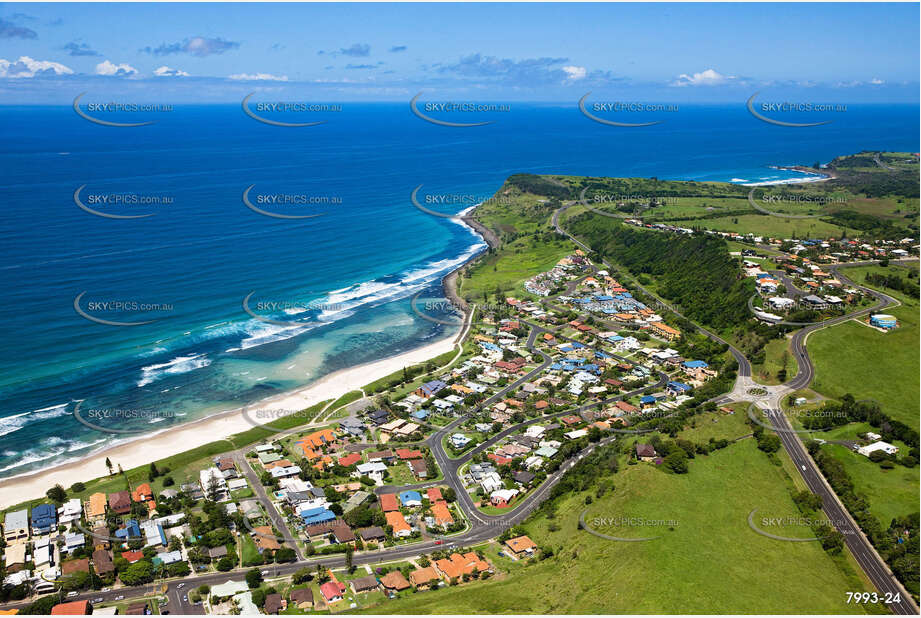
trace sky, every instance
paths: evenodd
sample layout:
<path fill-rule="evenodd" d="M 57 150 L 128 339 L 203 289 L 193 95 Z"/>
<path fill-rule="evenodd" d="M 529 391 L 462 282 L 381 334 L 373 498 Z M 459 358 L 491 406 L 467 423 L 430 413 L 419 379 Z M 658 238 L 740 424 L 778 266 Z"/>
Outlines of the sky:
<path fill-rule="evenodd" d="M 320 101 L 405 101 L 420 92 L 472 101 L 574 101 L 586 93 L 633 101 L 734 102 L 759 90 L 783 97 L 796 93 L 814 100 L 877 103 L 919 101 L 919 5 L 915 3 L 723 4 L 587 4 L 563 3 L 427 4 L 344 3 L 300 4 L 209 3 L 162 4 L 0 3 L 0 104 L 67 104 L 83 90 L 98 96 L 130 96 L 134 101 L 237 102 L 250 91 Z"/>

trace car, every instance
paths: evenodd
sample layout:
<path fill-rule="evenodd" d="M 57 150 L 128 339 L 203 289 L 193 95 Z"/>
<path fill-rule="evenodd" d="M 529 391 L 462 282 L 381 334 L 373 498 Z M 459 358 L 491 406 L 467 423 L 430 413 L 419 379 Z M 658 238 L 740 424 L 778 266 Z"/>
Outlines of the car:
<path fill-rule="evenodd" d="M 806 467 L 805 465 L 801 465 L 801 469 L 804 471 L 806 471 Z"/>
<path fill-rule="evenodd" d="M 105 600 L 101 597 L 95 599 L 91 602 L 94 604 L 101 603 Z"/>
<path fill-rule="evenodd" d="M 115 598 L 116 602 L 124 599 L 124 595 L 120 595 Z"/>
<path fill-rule="evenodd" d="M 186 602 L 188 602 L 188 596 L 186 595 L 183 596 L 183 601 Z"/>
<path fill-rule="evenodd" d="M 180 589 L 184 587 L 185 585 L 185 583 L 179 583 L 177 587 L 177 589 Z"/>
<path fill-rule="evenodd" d="M 102 592 L 106 592 L 111 591 L 111 588 L 107 587 L 101 589 Z"/>
<path fill-rule="evenodd" d="M 67 593 L 67 598 L 72 598 L 77 596 L 79 592 L 73 591 Z"/>
<path fill-rule="evenodd" d="M 436 545 L 440 545 L 444 542 L 441 540 L 437 540 L 433 543 Z"/>

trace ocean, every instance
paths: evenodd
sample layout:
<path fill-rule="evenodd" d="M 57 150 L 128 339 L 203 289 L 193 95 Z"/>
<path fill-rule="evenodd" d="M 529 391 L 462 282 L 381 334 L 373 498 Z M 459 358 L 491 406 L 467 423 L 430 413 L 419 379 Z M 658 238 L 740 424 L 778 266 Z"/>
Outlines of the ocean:
<path fill-rule="evenodd" d="M 0 221 L 0 280 L 6 297 L 0 308 L 5 353 L 0 358 L 0 479 L 81 457 L 102 447 L 303 386 L 334 371 L 406 351 L 454 333 L 457 327 L 419 318 L 409 306 L 412 295 L 441 299 L 440 278 L 486 247 L 481 237 L 457 221 L 427 215 L 411 205 L 410 194 L 449 196 L 444 212 L 456 212 L 492 195 L 509 175 L 520 172 L 744 182 L 777 182 L 801 176 L 772 166 L 812 163 L 863 150 L 918 151 L 918 107 L 851 105 L 830 124 L 811 128 L 778 127 L 754 119 L 743 106 L 683 106 L 662 124 L 638 128 L 609 127 L 589 120 L 573 105 L 517 104 L 491 115 L 492 125 L 465 128 L 438 126 L 414 117 L 407 104 L 343 104 L 341 112 L 318 114 L 324 125 L 292 128 L 265 125 L 246 116 L 238 105 L 178 105 L 171 111 L 148 114 L 156 124 L 129 128 L 101 126 L 80 118 L 70 107 L 6 106 L 0 116 L 0 189 L 6 214 Z M 73 417 L 78 406 L 83 417 L 116 432 L 96 430 Z"/>

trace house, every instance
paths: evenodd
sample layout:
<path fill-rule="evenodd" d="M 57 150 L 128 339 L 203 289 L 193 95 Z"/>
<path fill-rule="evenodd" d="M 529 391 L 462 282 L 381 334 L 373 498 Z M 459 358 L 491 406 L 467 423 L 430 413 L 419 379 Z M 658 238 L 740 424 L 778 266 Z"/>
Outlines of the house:
<path fill-rule="evenodd" d="M 399 570 L 393 570 L 381 577 L 380 582 L 385 590 L 393 592 L 397 592 L 410 588 L 410 583 Z"/>
<path fill-rule="evenodd" d="M 858 448 L 857 452 L 869 458 L 871 454 L 877 451 L 881 451 L 888 455 L 894 455 L 900 450 L 893 445 L 882 441 L 878 441 L 871 444 Z"/>
<path fill-rule="evenodd" d="M 666 391 L 673 396 L 677 396 L 686 393 L 692 389 L 692 387 L 686 384 L 679 382 L 675 381 L 671 381 L 667 383 Z"/>
<path fill-rule="evenodd" d="M 128 606 L 125 611 L 125 615 L 147 615 L 148 605 L 147 603 L 142 601 L 143 602 L 134 603 Z"/>
<path fill-rule="evenodd" d="M 28 511 L 24 509 L 17 511 L 6 512 L 3 529 L 3 537 L 5 542 L 9 545 L 21 543 L 25 543 L 29 537 Z"/>
<path fill-rule="evenodd" d="M 306 526 L 324 523 L 335 520 L 336 518 L 335 514 L 329 509 L 321 507 L 316 507 L 300 511 L 299 514 Z"/>
<path fill-rule="evenodd" d="M 105 494 L 100 492 L 92 493 L 84 506 L 84 515 L 89 525 L 95 525 L 104 521 L 106 514 L 107 498 Z"/>
<path fill-rule="evenodd" d="M 407 449 L 403 448 L 395 450 L 396 456 L 401 460 L 408 460 L 419 459 L 423 457 L 423 453 L 419 450 Z"/>
<path fill-rule="evenodd" d="M 437 487 L 427 488 L 426 495 L 430 502 L 434 503 L 443 500 L 441 489 Z"/>
<path fill-rule="evenodd" d="M 493 471 L 486 474 L 484 474 L 480 480 L 480 484 L 485 493 L 491 493 L 499 489 L 503 488 L 504 484 L 500 476 L 494 471 Z"/>
<path fill-rule="evenodd" d="M 94 571 L 100 575 L 106 575 L 114 572 L 115 570 L 111 552 L 103 549 L 98 549 L 93 552 L 92 556 Z"/>
<path fill-rule="evenodd" d="M 393 536 L 398 538 L 409 537 L 412 533 L 412 529 L 400 511 L 390 511 L 385 513 L 387 525 L 391 526 L 393 532 Z"/>
<path fill-rule="evenodd" d="M 90 615 L 92 612 L 92 606 L 89 601 L 83 600 L 56 604 L 51 609 L 51 615 Z"/>
<path fill-rule="evenodd" d="M 74 498 L 66 501 L 58 510 L 58 523 L 64 526 L 68 526 L 75 521 L 79 521 L 83 512 L 83 506 L 81 502 L 78 498 Z"/>
<path fill-rule="evenodd" d="M 381 494 L 379 497 L 381 508 L 383 512 L 399 511 L 399 506 L 397 500 L 396 494 Z"/>
<path fill-rule="evenodd" d="M 386 540 L 386 535 L 383 529 L 377 526 L 373 526 L 359 530 L 359 535 L 365 543 L 369 541 L 378 542 Z"/>
<path fill-rule="evenodd" d="M 145 537 L 145 547 L 160 545 L 167 545 L 168 541 L 161 525 L 155 521 L 148 520 L 140 523 L 140 528 Z"/>
<path fill-rule="evenodd" d="M 47 504 L 40 504 L 32 508 L 31 512 L 32 530 L 33 535 L 48 533 L 57 526 L 57 511 L 53 505 Z"/>
<path fill-rule="evenodd" d="M 227 547 L 223 545 L 220 545 L 215 547 L 207 549 L 207 555 L 213 560 L 217 560 L 228 554 Z"/>
<path fill-rule="evenodd" d="M 424 589 L 430 587 L 432 583 L 438 582 L 440 578 L 434 567 L 430 566 L 428 567 L 418 569 L 410 573 L 410 581 L 414 587 Z"/>
<path fill-rule="evenodd" d="M 139 551 L 126 551 L 121 554 L 121 557 L 128 561 L 130 565 L 130 563 L 134 563 L 144 558 L 144 552 L 137 550 Z"/>
<path fill-rule="evenodd" d="M 408 461 L 408 465 L 412 473 L 416 478 L 421 479 L 427 478 L 428 471 L 426 461 L 422 459 Z"/>
<path fill-rule="evenodd" d="M 490 495 L 490 501 L 492 505 L 499 508 L 503 508 L 507 507 L 517 494 L 520 493 L 518 489 L 502 489 L 494 491 Z"/>
<path fill-rule="evenodd" d="M 461 433 L 453 433 L 449 439 L 452 445 L 456 450 L 460 450 L 467 446 L 471 442 L 471 438 L 468 437 Z"/>
<path fill-rule="evenodd" d="M 371 479 L 377 482 L 383 480 L 384 474 L 387 473 L 387 466 L 381 462 L 368 462 L 370 463 L 360 464 L 356 468 L 358 476 L 367 476 Z"/>
<path fill-rule="evenodd" d="M 653 461 L 656 457 L 656 452 L 654 448 L 651 444 L 641 444 L 637 443 L 635 446 L 636 457 L 642 461 Z"/>
<path fill-rule="evenodd" d="M 17 543 L 19 544 L 7 546 L 4 553 L 4 562 L 6 569 L 6 573 L 11 574 L 17 572 L 25 568 L 26 562 L 26 543 Z"/>
<path fill-rule="evenodd" d="M 378 589 L 380 585 L 377 579 L 374 575 L 369 575 L 351 580 L 350 585 L 355 594 L 372 591 Z"/>
<path fill-rule="evenodd" d="M 512 473 L 512 477 L 516 482 L 524 486 L 528 485 L 532 482 L 535 477 L 533 473 L 526 471 L 517 471 Z"/>
<path fill-rule="evenodd" d="M 431 510 L 435 525 L 443 527 L 446 527 L 454 523 L 454 519 L 446 502 L 440 501 L 435 503 L 431 506 Z"/>
<path fill-rule="evenodd" d="M 334 603 L 343 600 L 343 596 L 345 591 L 345 586 L 337 581 L 329 581 L 319 586 L 320 590 L 327 603 Z"/>
<path fill-rule="evenodd" d="M 421 507 L 422 503 L 422 498 L 418 491 L 408 490 L 399 494 L 400 501 L 403 506 L 410 508 Z"/>
<path fill-rule="evenodd" d="M 121 515 L 129 513 L 131 509 L 131 497 L 130 492 L 125 490 L 109 494 L 108 501 L 109 510 L 117 514 Z"/>
<path fill-rule="evenodd" d="M 533 556 L 537 546 L 528 536 L 524 535 L 510 539 L 505 542 L 505 546 L 514 557 L 519 558 L 529 557 Z"/>
<path fill-rule="evenodd" d="M 669 341 L 673 340 L 680 336 L 681 333 L 677 330 L 661 322 L 651 322 L 649 325 L 650 329 L 656 334 Z"/>
<path fill-rule="evenodd" d="M 276 593 L 266 594 L 263 610 L 267 615 L 276 615 L 287 607 L 287 603 L 283 599 L 280 594 Z"/>
<path fill-rule="evenodd" d="M 64 534 L 64 551 L 68 552 L 68 553 L 85 546 L 85 536 L 81 533 Z"/>
<path fill-rule="evenodd" d="M 369 453 L 367 457 L 370 463 L 383 463 L 388 464 L 393 462 L 396 457 L 392 451 L 388 450 L 380 451 Z"/>
<path fill-rule="evenodd" d="M 151 512 L 154 510 L 156 505 L 154 500 L 154 496 L 150 486 L 148 483 L 143 483 L 135 488 L 135 489 L 132 493 L 132 501 L 140 503 L 147 503 L 148 508 Z"/>
<path fill-rule="evenodd" d="M 351 496 L 350 496 L 343 507 L 343 512 L 347 513 L 360 506 L 371 497 L 370 493 L 363 491 L 357 491 Z"/>
<path fill-rule="evenodd" d="M 215 501 L 224 501 L 230 498 L 226 480 L 217 467 L 210 467 L 200 471 L 200 485 L 204 496 Z"/>
<path fill-rule="evenodd" d="M 414 392 L 418 396 L 427 399 L 433 396 L 442 390 L 448 388 L 448 385 L 444 382 L 440 380 L 434 380 L 425 383 L 418 389 Z"/>
<path fill-rule="evenodd" d="M 338 463 L 341 466 L 345 467 L 349 467 L 354 465 L 362 461 L 361 453 L 352 453 L 350 454 L 339 458 Z"/>
<path fill-rule="evenodd" d="M 289 600 L 293 603 L 300 609 L 305 610 L 312 609 L 314 602 L 312 589 L 308 588 L 301 588 L 299 589 L 291 590 L 289 594 Z"/>

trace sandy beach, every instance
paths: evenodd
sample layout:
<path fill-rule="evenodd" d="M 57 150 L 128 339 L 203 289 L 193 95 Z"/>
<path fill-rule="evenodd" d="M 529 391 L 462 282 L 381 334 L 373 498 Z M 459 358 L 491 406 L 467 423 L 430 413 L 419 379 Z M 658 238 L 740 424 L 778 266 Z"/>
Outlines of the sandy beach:
<path fill-rule="evenodd" d="M 411 365 L 420 363 L 454 349 L 456 334 L 399 355 L 335 372 L 308 386 L 263 400 L 247 407 L 245 417 L 242 408 L 228 411 L 168 429 L 156 434 L 142 436 L 97 452 L 79 461 L 66 463 L 37 472 L 0 480 L 0 508 L 5 508 L 24 501 L 43 497 L 46 491 L 57 483 L 67 488 L 77 481 L 84 482 L 107 475 L 105 459 L 109 458 L 115 466 L 120 465 L 126 470 L 171 456 L 252 428 L 257 419 L 264 418 L 267 423 L 277 416 L 279 410 L 296 412 L 324 400 L 333 399 Z"/>

